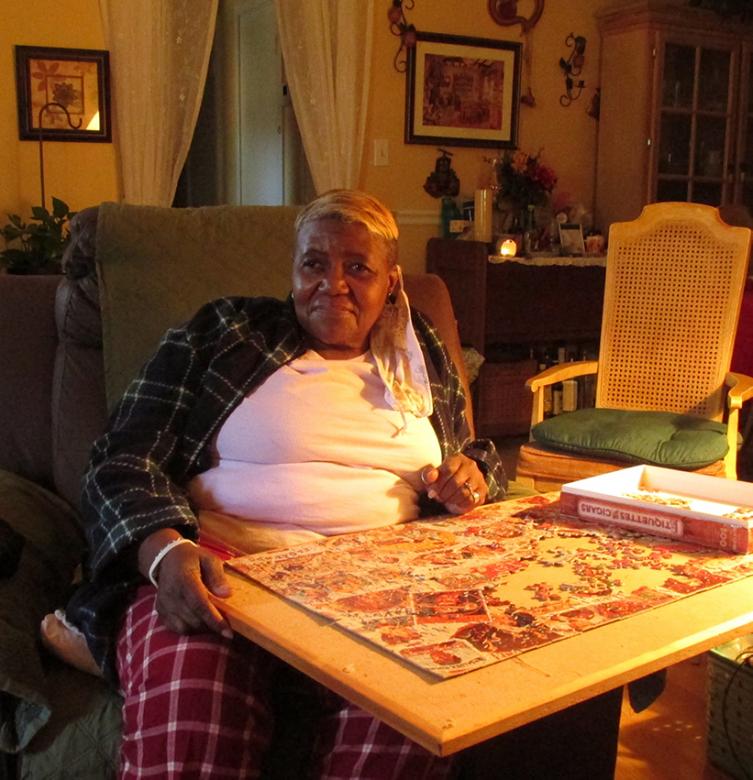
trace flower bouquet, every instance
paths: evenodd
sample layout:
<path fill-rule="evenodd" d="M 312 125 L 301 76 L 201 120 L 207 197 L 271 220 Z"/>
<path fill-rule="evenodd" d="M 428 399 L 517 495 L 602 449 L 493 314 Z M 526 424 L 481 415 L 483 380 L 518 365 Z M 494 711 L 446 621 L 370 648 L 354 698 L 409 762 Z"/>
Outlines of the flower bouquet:
<path fill-rule="evenodd" d="M 496 162 L 497 195 L 496 204 L 499 211 L 508 212 L 513 209 L 525 217 L 529 206 L 539 207 L 548 205 L 549 197 L 557 183 L 557 176 L 550 167 L 540 162 L 540 152 L 536 155 L 530 155 L 520 150 L 505 152 Z"/>

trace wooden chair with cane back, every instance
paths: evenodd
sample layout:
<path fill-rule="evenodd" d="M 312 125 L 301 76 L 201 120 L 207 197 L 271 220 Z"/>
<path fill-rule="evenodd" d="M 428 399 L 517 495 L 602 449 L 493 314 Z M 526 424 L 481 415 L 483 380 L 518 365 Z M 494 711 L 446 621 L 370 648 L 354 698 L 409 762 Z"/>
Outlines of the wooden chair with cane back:
<path fill-rule="evenodd" d="M 550 367 L 526 382 L 533 394 L 531 439 L 520 449 L 517 480 L 541 490 L 557 489 L 566 482 L 644 462 L 736 479 L 739 411 L 744 401 L 753 396 L 753 378 L 729 372 L 751 241 L 751 229 L 725 224 L 714 207 L 691 203 L 670 202 L 647 205 L 635 221 L 612 224 L 609 237 L 599 360 L 568 363 Z M 546 386 L 589 374 L 597 374 L 595 409 L 581 409 L 544 420 L 544 394 Z"/>

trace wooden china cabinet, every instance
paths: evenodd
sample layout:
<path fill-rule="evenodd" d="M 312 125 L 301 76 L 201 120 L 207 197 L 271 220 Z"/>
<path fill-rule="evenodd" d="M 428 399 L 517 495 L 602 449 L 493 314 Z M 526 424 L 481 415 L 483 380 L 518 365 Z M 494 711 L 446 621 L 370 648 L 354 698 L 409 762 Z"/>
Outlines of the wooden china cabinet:
<path fill-rule="evenodd" d="M 636 218 L 646 203 L 670 200 L 699 202 L 717 206 L 731 204 L 753 207 L 753 25 L 723 18 L 712 11 L 689 7 L 686 0 L 642 0 L 610 5 L 597 12 L 602 47 L 601 97 L 597 167 L 596 206 L 598 224 L 606 230 L 612 222 Z"/>

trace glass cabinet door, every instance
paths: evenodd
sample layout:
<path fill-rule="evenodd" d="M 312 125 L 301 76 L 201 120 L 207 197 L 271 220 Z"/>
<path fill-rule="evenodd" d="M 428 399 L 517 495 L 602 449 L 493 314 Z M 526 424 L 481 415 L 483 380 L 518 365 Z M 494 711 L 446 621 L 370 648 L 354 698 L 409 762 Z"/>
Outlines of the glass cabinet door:
<path fill-rule="evenodd" d="M 658 152 L 655 171 L 655 201 L 679 200 L 718 205 L 732 200 L 732 188 L 726 174 L 732 140 L 732 107 L 734 55 L 731 48 L 716 48 L 668 42 L 663 47 L 663 64 L 658 122 Z"/>
<path fill-rule="evenodd" d="M 737 163 L 734 168 L 735 186 L 735 202 L 745 205 L 749 210 L 753 210 L 753 47 L 745 46 L 743 52 L 741 71 L 742 75 L 740 89 L 740 113 L 737 153 Z"/>

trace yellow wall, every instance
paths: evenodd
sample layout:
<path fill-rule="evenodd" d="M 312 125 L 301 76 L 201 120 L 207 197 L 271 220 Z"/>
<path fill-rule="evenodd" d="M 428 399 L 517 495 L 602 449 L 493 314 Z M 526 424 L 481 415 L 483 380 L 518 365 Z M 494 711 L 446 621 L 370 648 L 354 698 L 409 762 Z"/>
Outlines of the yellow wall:
<path fill-rule="evenodd" d="M 592 211 L 593 202 L 597 122 L 585 113 L 598 82 L 599 46 L 594 12 L 605 0 L 581 0 L 577 3 L 548 2 L 528 42 L 531 59 L 530 78 L 523 67 L 523 91 L 530 85 L 536 99 L 536 107 L 520 106 L 519 146 L 532 154 L 542 148 L 544 160 L 554 168 L 559 178 L 558 188 Z M 386 15 L 391 0 L 375 0 L 375 34 L 370 103 L 363 168 L 363 186 L 385 200 L 398 214 L 401 224 L 401 258 L 406 270 L 423 270 L 426 238 L 439 233 L 439 202 L 422 189 L 438 155 L 435 145 L 404 144 L 405 76 L 392 68 L 398 39 L 390 33 Z M 37 142 L 18 140 L 13 44 L 103 49 L 104 45 L 97 0 L 5 0 L 0 35 L 0 162 L 0 216 L 9 210 L 24 213 L 40 200 Z M 45 142 L 46 193 L 63 198 L 75 209 L 117 197 L 116 168 L 113 144 Z M 409 20 L 421 31 L 510 40 L 523 42 L 520 26 L 504 27 L 495 24 L 487 11 L 487 0 L 415 0 L 415 8 L 406 11 Z M 558 59 L 569 54 L 564 40 L 570 32 L 587 37 L 586 61 L 582 76 L 588 85 L 581 98 L 566 109 L 558 102 L 564 86 Z M 460 179 L 462 196 L 471 196 L 489 168 L 483 160 L 495 152 L 490 149 L 449 147 L 454 154 L 452 164 Z M 389 145 L 389 165 L 382 167 L 373 166 L 373 140 L 386 139 Z M 533 7 L 532 0 L 522 0 L 518 7 L 524 13 Z"/>
<path fill-rule="evenodd" d="M 6 212 L 17 212 L 28 218 L 30 206 L 39 204 L 41 199 L 37 141 L 19 141 L 16 101 L 14 45 L 30 45 L 98 49 L 105 48 L 97 0 L 5 0 L 2 6 L 2 24 L 0 28 L 0 158 L 0 224 L 4 224 Z M 66 201 L 73 210 L 116 198 L 117 188 L 114 150 L 112 143 L 44 142 L 45 184 L 48 208 L 52 194 Z"/>
<path fill-rule="evenodd" d="M 605 0 L 581 0 L 577 3 L 556 1 L 546 2 L 544 11 L 530 38 L 531 72 L 530 80 L 523 69 L 522 87 L 524 92 L 530 82 L 536 101 L 536 107 L 520 106 L 519 147 L 530 154 L 543 149 L 542 159 L 553 167 L 559 178 L 558 190 L 568 193 L 590 211 L 593 207 L 597 122 L 585 113 L 598 83 L 599 63 L 599 42 L 594 11 L 605 4 Z M 401 231 L 400 253 L 403 266 L 410 270 L 422 270 L 426 239 L 439 231 L 439 201 L 424 192 L 423 185 L 438 156 L 437 145 L 404 144 L 405 75 L 395 71 L 392 64 L 399 40 L 390 33 L 386 16 L 390 0 L 377 0 L 375 14 L 375 41 L 371 83 L 371 95 L 363 173 L 364 188 L 383 198 L 399 214 Z M 520 26 L 506 27 L 497 25 L 488 13 L 488 0 L 416 0 L 414 9 L 406 11 L 407 19 L 420 31 L 524 42 Z M 587 38 L 586 59 L 581 77 L 587 82 L 581 98 L 566 109 L 560 105 L 559 98 L 565 89 L 559 59 L 570 52 L 564 41 L 570 32 Z M 460 179 L 461 196 L 471 196 L 487 169 L 483 158 L 493 156 L 495 150 L 448 146 L 453 153 L 453 167 Z M 386 139 L 389 144 L 389 166 L 373 166 L 373 139 Z M 534 2 L 524 0 L 518 4 L 521 13 L 529 13 Z"/>

